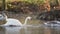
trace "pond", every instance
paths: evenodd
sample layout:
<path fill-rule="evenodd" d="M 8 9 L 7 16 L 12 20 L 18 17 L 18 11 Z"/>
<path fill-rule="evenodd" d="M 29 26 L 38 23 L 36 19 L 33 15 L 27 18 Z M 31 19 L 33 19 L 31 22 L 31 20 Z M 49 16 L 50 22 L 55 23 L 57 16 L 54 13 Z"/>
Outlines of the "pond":
<path fill-rule="evenodd" d="M 53 27 L 41 26 L 25 26 L 23 27 L 0 27 L 0 34 L 60 34 L 60 27 Z"/>

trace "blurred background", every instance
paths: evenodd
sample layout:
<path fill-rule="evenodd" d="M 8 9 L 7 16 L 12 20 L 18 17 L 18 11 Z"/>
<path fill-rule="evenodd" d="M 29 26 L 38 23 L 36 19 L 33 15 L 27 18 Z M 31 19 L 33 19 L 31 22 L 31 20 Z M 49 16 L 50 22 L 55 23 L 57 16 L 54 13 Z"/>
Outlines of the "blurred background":
<path fill-rule="evenodd" d="M 31 22 L 36 23 L 34 22 L 38 23 L 42 23 L 43 21 L 38 20 L 41 18 L 38 16 L 42 13 L 47 12 L 49 13 L 49 12 L 53 11 L 54 15 L 56 13 L 54 13 L 55 9 L 56 11 L 60 11 L 60 0 L 0 0 L 0 12 L 5 12 L 5 13 L 8 17 L 9 18 L 15 18 L 21 21 L 22 22 L 24 22 L 25 18 L 28 16 L 34 17 L 32 18 L 33 20 L 29 22 L 33 23 Z M 46 18 L 48 19 L 52 18 L 50 17 L 51 18 Z M 59 16 L 60 17 L 59 15 L 60 15 L 60 14 L 57 16 Z M 52 17 L 54 18 L 55 16 Z M 44 15 L 43 17 L 45 17 Z M 59 12 L 57 12 L 57 13 L 58 13 Z M 48 13 L 46 13 L 46 14 L 47 14 Z M 53 15 L 53 14 L 52 13 L 52 15 Z M 37 20 L 37 18 L 38 18 L 38 19 Z"/>

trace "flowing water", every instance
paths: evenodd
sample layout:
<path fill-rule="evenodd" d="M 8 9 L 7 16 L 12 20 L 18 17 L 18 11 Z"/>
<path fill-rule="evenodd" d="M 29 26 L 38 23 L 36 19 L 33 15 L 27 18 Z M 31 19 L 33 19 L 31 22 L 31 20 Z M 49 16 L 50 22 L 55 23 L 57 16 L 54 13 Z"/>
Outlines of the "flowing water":
<path fill-rule="evenodd" d="M 0 27 L 0 34 L 60 34 L 60 27 L 53 27 L 41 26 L 25 26 L 23 27 Z"/>

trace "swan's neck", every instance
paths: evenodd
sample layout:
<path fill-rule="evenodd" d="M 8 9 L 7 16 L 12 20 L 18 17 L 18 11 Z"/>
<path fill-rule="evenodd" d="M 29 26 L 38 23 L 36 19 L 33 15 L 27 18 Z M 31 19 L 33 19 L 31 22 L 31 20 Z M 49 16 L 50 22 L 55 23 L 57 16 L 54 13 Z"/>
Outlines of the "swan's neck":
<path fill-rule="evenodd" d="M 27 19 L 26 17 L 25 22 L 23 25 L 26 25 L 28 20 L 28 17 Z"/>
<path fill-rule="evenodd" d="M 6 20 L 7 20 L 7 16 L 4 14 L 2 14 Z"/>
<path fill-rule="evenodd" d="M 6 20 L 7 22 L 7 16 L 5 16 Z"/>

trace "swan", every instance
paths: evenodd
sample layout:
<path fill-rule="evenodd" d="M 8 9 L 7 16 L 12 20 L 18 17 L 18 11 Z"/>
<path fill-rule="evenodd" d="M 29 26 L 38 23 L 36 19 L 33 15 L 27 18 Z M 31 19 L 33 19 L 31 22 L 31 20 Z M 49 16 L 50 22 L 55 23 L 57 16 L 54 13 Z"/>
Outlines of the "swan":
<path fill-rule="evenodd" d="M 27 24 L 27 21 L 31 19 L 31 17 L 29 16 L 26 18 L 24 24 L 22 24 L 18 19 L 10 18 L 6 18 L 8 17 L 4 14 L 5 15 L 0 14 L 0 18 L 1 16 L 0 20 L 5 19 L 6 21 L 6 23 L 1 25 L 0 26 L 23 26 Z"/>
<path fill-rule="evenodd" d="M 49 21 L 43 24 L 46 24 L 44 25 L 51 26 L 60 26 L 60 21 Z"/>

